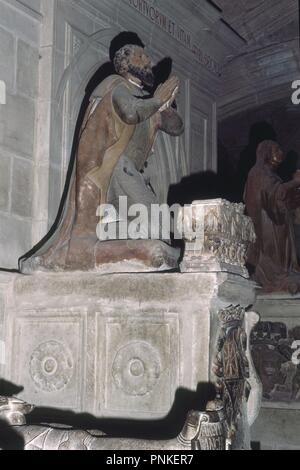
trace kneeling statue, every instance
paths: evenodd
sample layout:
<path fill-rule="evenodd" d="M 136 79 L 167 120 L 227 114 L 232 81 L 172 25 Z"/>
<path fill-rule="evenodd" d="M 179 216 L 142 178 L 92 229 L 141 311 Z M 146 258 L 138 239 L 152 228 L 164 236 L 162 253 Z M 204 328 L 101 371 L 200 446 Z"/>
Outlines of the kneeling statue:
<path fill-rule="evenodd" d="M 177 267 L 178 252 L 169 245 L 160 240 L 151 240 L 147 228 L 138 227 L 142 235 L 139 240 L 126 238 L 101 241 L 96 233 L 99 223 L 113 223 L 118 226 L 127 221 L 119 213 L 119 197 L 126 197 L 128 207 L 138 203 L 147 208 L 147 213 L 151 214 L 151 205 L 158 202 L 151 185 L 147 184 L 142 173 L 146 162 L 151 153 L 158 130 L 178 137 L 184 130 L 183 123 L 173 104 L 179 89 L 179 81 L 177 77 L 172 77 L 158 87 L 152 97 L 144 88 L 154 86 L 154 77 L 151 60 L 142 46 L 134 44 L 125 44 L 115 53 L 114 60 L 115 74 L 108 77 L 97 87 L 93 93 L 81 127 L 75 162 L 63 211 L 53 234 L 39 249 L 32 251 L 20 259 L 20 270 L 24 273 L 30 273 L 34 271 L 48 271 L 101 270 L 101 267 L 126 261 L 127 265 L 124 269 L 128 271 L 128 264 L 135 263 L 143 270 L 161 270 Z M 117 216 L 114 220 L 108 220 L 100 210 L 108 204 L 115 208 Z"/>

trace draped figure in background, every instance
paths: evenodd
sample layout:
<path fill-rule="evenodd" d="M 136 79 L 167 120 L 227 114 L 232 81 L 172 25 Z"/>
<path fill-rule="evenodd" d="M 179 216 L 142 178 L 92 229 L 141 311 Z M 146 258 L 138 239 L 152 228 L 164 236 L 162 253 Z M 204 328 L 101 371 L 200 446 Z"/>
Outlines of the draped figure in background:
<path fill-rule="evenodd" d="M 255 244 L 251 246 L 248 255 L 248 262 L 254 269 L 253 279 L 261 285 L 265 292 L 288 291 L 294 294 L 300 291 L 300 269 L 297 258 L 293 221 L 293 210 L 300 205 L 300 172 L 295 172 L 294 179 L 284 184 L 276 172 L 285 157 L 277 142 L 266 140 L 259 145 L 257 151 L 257 160 L 255 165 L 249 173 L 244 194 L 244 198 L 247 213 L 253 220 L 257 239 Z"/>

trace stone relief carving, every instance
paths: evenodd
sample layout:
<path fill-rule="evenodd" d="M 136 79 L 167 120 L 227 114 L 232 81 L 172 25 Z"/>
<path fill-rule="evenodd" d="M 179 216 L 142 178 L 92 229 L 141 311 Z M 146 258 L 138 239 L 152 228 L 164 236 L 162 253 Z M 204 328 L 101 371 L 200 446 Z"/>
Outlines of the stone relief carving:
<path fill-rule="evenodd" d="M 97 388 L 98 392 L 97 401 L 100 410 L 105 409 L 106 413 L 126 410 L 129 417 L 133 413 L 142 412 L 146 409 L 150 414 L 167 414 L 173 402 L 173 388 L 177 382 L 179 373 L 177 362 L 171 359 L 178 354 L 178 322 L 177 315 L 172 313 L 165 314 L 164 319 L 158 319 L 149 311 L 144 313 L 143 321 L 139 316 L 134 316 L 128 321 L 124 321 L 121 316 L 115 316 L 105 320 L 99 318 L 99 336 L 101 343 L 98 353 L 98 361 L 104 361 L 106 382 L 104 395 L 101 386 Z M 101 333 L 105 324 L 105 334 Z"/>
<path fill-rule="evenodd" d="M 181 266 L 182 271 L 224 270 L 238 273 L 248 277 L 248 274 L 245 266 L 246 260 L 246 253 L 250 244 L 255 242 L 255 234 L 253 224 L 250 218 L 244 215 L 244 204 L 234 204 L 222 199 L 216 199 L 214 200 L 194 201 L 191 206 L 187 206 L 181 209 L 178 219 L 178 230 L 183 226 L 186 244 L 186 248 L 183 260 Z"/>
<path fill-rule="evenodd" d="M 131 342 L 119 349 L 115 357 L 112 368 L 112 374 L 115 384 L 128 395 L 135 396 L 142 396 L 153 390 L 161 374 L 161 366 L 159 353 L 153 346 L 145 342 L 138 341 L 134 342 Z"/>
<path fill-rule="evenodd" d="M 242 418 L 243 409 L 243 405 L 248 398 L 250 393 L 250 385 L 247 379 L 249 378 L 249 363 L 246 355 L 247 343 L 247 336 L 243 324 L 244 323 L 245 309 L 240 306 L 231 306 L 220 311 L 218 316 L 221 328 L 220 334 L 217 343 L 217 351 L 213 366 L 213 372 L 217 378 L 216 382 L 217 396 L 224 403 L 224 410 L 228 427 L 228 437 L 232 440 L 235 436 L 237 431 L 239 418 Z"/>
<path fill-rule="evenodd" d="M 66 387 L 72 377 L 74 368 L 74 362 L 71 353 L 66 346 L 56 341 L 51 340 L 41 344 L 34 350 L 31 356 L 29 369 L 31 377 L 37 387 L 47 392 L 52 392 L 60 390 Z"/>
<path fill-rule="evenodd" d="M 300 405 L 300 365 L 298 365 L 291 359 L 296 350 L 292 348 L 293 343 L 300 340 L 300 327 L 289 328 L 285 323 L 281 322 L 262 321 L 258 323 L 251 336 L 251 348 L 253 360 L 257 371 L 263 386 L 263 400 L 266 402 L 278 402 L 287 403 L 294 405 L 298 408 Z"/>

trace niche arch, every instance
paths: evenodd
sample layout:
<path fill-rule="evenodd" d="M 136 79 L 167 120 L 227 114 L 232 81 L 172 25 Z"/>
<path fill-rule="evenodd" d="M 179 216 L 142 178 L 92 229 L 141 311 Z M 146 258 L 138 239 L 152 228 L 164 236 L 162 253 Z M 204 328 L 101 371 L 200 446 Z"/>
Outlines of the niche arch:
<path fill-rule="evenodd" d="M 65 59 L 70 59 L 60 78 L 54 95 L 51 134 L 51 142 L 54 142 L 53 148 L 50 154 L 49 177 L 49 227 L 53 223 L 57 215 L 70 163 L 70 157 L 74 159 L 74 150 L 76 146 L 76 132 L 80 126 L 88 100 L 92 87 L 87 91 L 88 86 L 98 70 L 109 63 L 109 43 L 121 30 L 114 27 L 107 27 L 100 30 L 88 37 L 82 37 L 69 26 L 66 32 L 68 48 L 65 53 Z M 149 167 L 149 176 L 153 178 L 153 185 L 161 203 L 166 202 L 170 185 L 179 182 L 182 177 L 188 173 L 183 138 L 170 138 L 169 136 L 160 134 L 157 139 Z"/>

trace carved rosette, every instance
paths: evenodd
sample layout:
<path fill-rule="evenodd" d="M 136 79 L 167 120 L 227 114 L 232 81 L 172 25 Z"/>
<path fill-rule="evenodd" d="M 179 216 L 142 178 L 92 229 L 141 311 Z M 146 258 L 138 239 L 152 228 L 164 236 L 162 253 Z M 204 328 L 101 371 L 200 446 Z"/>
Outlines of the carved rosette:
<path fill-rule="evenodd" d="M 161 367 L 160 356 L 157 350 L 150 344 L 144 341 L 133 341 L 120 348 L 115 356 L 112 367 L 112 375 L 116 386 L 129 396 L 143 396 L 152 391 L 153 390 L 161 375 Z"/>
<path fill-rule="evenodd" d="M 196 201 L 189 205 L 181 209 L 177 222 L 177 228 L 179 232 L 183 232 L 185 243 L 186 241 L 184 257 L 180 267 L 183 272 L 220 271 L 226 271 L 236 273 L 248 277 L 248 273 L 245 266 L 246 260 L 246 253 L 250 244 L 255 242 L 255 234 L 252 220 L 248 217 L 244 215 L 244 205 L 231 203 L 225 200 L 219 199 L 210 200 Z"/>
<path fill-rule="evenodd" d="M 231 306 L 219 312 L 219 319 L 221 330 L 218 339 L 216 349 L 216 355 L 213 364 L 212 370 L 216 377 L 217 398 L 223 402 L 228 429 L 228 438 L 232 440 L 236 433 L 239 419 L 242 417 L 243 407 L 249 396 L 251 386 L 248 381 L 249 375 L 249 364 L 246 353 L 247 349 L 247 336 L 244 327 L 244 321 L 245 311 L 243 307 L 239 306 Z"/>
<path fill-rule="evenodd" d="M 69 350 L 66 346 L 54 340 L 51 340 L 39 345 L 33 352 L 30 359 L 30 364 L 29 368 L 31 377 L 36 386 L 40 389 L 46 392 L 55 392 L 64 389 L 72 378 L 74 368 L 74 364 L 71 352 Z"/>

